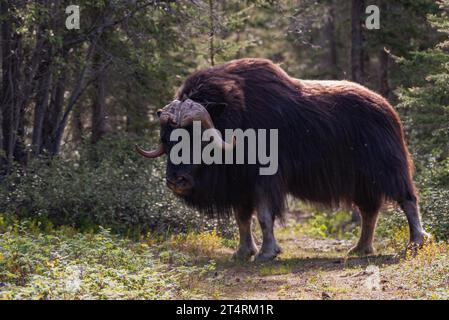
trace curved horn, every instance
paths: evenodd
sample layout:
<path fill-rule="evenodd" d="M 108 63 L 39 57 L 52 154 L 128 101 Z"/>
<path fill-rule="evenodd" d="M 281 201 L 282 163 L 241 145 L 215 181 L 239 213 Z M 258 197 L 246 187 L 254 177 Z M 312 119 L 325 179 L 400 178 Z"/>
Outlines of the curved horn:
<path fill-rule="evenodd" d="M 147 151 L 143 149 L 138 145 L 135 145 L 135 148 L 138 153 L 144 157 L 149 158 L 156 158 L 164 154 L 165 152 L 164 148 L 162 144 L 160 144 L 156 149 L 149 151 Z"/>
<path fill-rule="evenodd" d="M 156 114 L 159 119 L 160 124 L 163 125 L 167 124 L 169 122 L 172 124 L 176 125 L 176 120 L 173 111 L 182 103 L 178 100 L 174 100 L 163 108 L 158 110 L 157 110 Z M 144 150 L 144 149 L 137 145 L 135 145 L 135 148 L 138 153 L 144 157 L 149 158 L 156 158 L 164 154 L 165 152 L 164 146 L 161 143 L 156 149 L 149 151 Z"/>
<path fill-rule="evenodd" d="M 212 129 L 213 144 L 225 151 L 234 149 L 234 148 L 236 144 L 236 140 L 235 136 L 232 136 L 232 143 L 228 143 L 224 140 L 222 139 L 221 135 L 217 129 L 213 126 L 213 123 L 209 116 L 210 122 L 203 122 L 202 120 L 202 124 L 204 123 L 207 125 L 202 125 L 207 129 Z"/>
<path fill-rule="evenodd" d="M 181 121 L 180 126 L 183 127 L 195 121 L 201 121 L 202 126 L 206 129 L 213 129 L 212 134 L 213 138 L 213 142 L 215 145 L 223 150 L 230 150 L 234 148 L 236 143 L 235 137 L 233 135 L 232 143 L 228 143 L 223 140 L 219 132 L 215 127 L 211 118 L 208 111 L 200 104 L 196 103 L 189 99 L 184 102 L 188 110 Z"/>

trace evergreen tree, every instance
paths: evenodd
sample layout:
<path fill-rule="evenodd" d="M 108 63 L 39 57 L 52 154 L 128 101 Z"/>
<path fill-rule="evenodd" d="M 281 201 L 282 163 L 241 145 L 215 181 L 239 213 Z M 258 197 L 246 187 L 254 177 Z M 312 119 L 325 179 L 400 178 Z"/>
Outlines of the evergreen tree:
<path fill-rule="evenodd" d="M 422 51 L 415 51 L 411 59 L 401 61 L 405 72 L 411 74 L 420 75 L 421 80 L 416 85 L 405 88 L 400 88 L 397 92 L 400 102 L 398 106 L 405 114 L 406 127 L 414 150 L 420 158 L 427 161 L 434 159 L 440 162 L 446 160 L 449 155 L 449 33 L 449 0 L 444 0 L 440 2 L 441 14 L 432 14 L 428 16 L 429 23 L 439 31 L 443 39 L 432 48 Z"/>

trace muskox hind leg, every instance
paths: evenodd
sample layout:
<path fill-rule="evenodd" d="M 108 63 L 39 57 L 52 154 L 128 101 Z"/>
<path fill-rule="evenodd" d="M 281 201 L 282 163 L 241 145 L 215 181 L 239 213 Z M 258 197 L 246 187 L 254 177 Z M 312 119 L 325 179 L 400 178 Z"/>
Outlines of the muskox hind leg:
<path fill-rule="evenodd" d="M 252 210 L 245 210 L 241 209 L 235 211 L 235 216 L 236 220 L 239 230 L 239 246 L 237 250 L 233 255 L 233 259 L 241 261 L 246 261 L 250 260 L 252 256 L 256 254 L 258 250 L 254 242 L 251 229 L 252 217 Z"/>
<path fill-rule="evenodd" d="M 278 245 L 276 240 L 274 236 L 274 220 L 275 216 L 272 212 L 267 206 L 263 205 L 259 205 L 257 211 L 257 215 L 260 226 L 262 230 L 262 234 L 263 238 L 262 246 L 259 252 L 256 256 L 255 261 L 262 262 L 272 260 L 281 252 L 281 248 Z"/>
<path fill-rule="evenodd" d="M 409 246 L 413 247 L 417 245 L 422 246 L 426 240 L 431 238 L 430 234 L 424 231 L 421 222 L 420 214 L 416 196 L 411 196 L 406 200 L 398 201 L 399 205 L 406 215 L 408 222 L 409 226 L 410 240 Z"/>
<path fill-rule="evenodd" d="M 364 255 L 369 255 L 374 253 L 374 249 L 373 244 L 375 229 L 377 223 L 378 215 L 378 210 L 366 210 L 360 209 L 361 221 L 361 234 L 357 244 L 355 247 L 351 248 L 348 254 L 353 255 L 351 254 L 366 256 Z"/>

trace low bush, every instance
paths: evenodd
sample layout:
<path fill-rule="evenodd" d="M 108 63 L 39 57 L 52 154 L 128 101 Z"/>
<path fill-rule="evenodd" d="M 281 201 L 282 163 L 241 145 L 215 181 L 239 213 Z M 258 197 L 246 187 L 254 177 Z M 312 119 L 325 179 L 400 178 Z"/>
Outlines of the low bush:
<path fill-rule="evenodd" d="M 191 263 L 192 257 L 185 255 L 184 265 L 166 263 L 161 259 L 158 246 L 154 244 L 148 244 L 147 240 L 135 241 L 112 234 L 108 229 L 100 228 L 95 232 L 82 233 L 75 229 L 67 226 L 55 227 L 30 219 L 15 219 L 10 216 L 6 219 L 0 214 L 0 299 L 162 299 L 198 299 L 203 297 L 192 288 L 205 272 L 214 271 L 215 266 L 212 260 L 198 267 Z M 170 249 L 167 253 L 173 256 L 180 256 L 181 252 Z"/>
<path fill-rule="evenodd" d="M 10 213 L 23 217 L 39 218 L 60 225 L 71 225 L 84 229 L 95 229 L 100 225 L 110 227 L 113 231 L 135 235 L 143 234 L 149 231 L 160 233 L 183 232 L 190 230 L 212 230 L 217 227 L 220 232 L 228 232 L 233 226 L 228 227 L 228 222 L 220 222 L 204 218 L 201 214 L 186 207 L 166 189 L 164 180 L 165 166 L 163 158 L 151 160 L 141 158 L 134 152 L 134 143 L 129 139 L 108 138 L 96 146 L 86 145 L 68 159 L 61 158 L 33 160 L 26 169 L 18 168 L 0 183 L 0 212 Z"/>
<path fill-rule="evenodd" d="M 444 161 L 427 163 L 425 166 L 419 163 L 420 168 L 416 175 L 416 182 L 420 198 L 419 202 L 424 228 L 434 236 L 436 240 L 449 240 L 449 158 Z M 390 210 L 381 220 L 378 228 L 380 236 L 391 236 L 401 228 L 407 225 L 405 214 L 399 209 Z"/>

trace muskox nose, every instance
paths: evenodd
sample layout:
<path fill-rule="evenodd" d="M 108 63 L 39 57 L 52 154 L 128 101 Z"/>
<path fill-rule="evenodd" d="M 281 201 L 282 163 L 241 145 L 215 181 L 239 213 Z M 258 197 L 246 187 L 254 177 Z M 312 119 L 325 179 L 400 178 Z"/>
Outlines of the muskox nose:
<path fill-rule="evenodd" d="M 171 190 L 177 194 L 181 195 L 185 195 L 189 193 L 193 186 L 193 182 L 191 177 L 189 176 L 191 175 L 184 174 L 180 174 L 172 177 L 167 177 L 166 182 L 167 180 L 167 185 Z"/>

